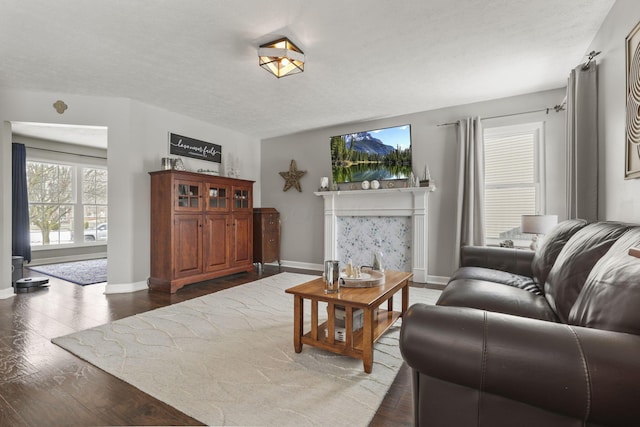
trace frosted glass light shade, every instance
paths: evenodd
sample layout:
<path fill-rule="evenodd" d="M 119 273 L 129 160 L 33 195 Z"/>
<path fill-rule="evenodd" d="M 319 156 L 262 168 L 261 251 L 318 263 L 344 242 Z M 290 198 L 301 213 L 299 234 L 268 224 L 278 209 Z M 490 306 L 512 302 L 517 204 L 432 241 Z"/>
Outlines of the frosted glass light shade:
<path fill-rule="evenodd" d="M 278 78 L 297 73 L 304 72 L 304 63 L 305 57 L 303 52 L 287 38 L 283 38 L 278 40 L 261 45 L 258 50 L 259 62 L 260 66 L 276 76 Z"/>

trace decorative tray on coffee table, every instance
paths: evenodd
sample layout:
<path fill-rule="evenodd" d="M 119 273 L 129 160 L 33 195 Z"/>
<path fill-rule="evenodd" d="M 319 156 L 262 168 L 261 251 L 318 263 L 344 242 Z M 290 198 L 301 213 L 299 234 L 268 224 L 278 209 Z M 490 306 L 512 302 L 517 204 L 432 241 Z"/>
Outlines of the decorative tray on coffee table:
<path fill-rule="evenodd" d="M 383 285 L 385 282 L 385 277 L 384 272 L 367 268 L 362 268 L 361 270 L 360 277 L 347 277 L 346 272 L 343 270 L 340 275 L 340 286 L 344 287 L 359 288 L 365 288 L 379 286 Z"/>

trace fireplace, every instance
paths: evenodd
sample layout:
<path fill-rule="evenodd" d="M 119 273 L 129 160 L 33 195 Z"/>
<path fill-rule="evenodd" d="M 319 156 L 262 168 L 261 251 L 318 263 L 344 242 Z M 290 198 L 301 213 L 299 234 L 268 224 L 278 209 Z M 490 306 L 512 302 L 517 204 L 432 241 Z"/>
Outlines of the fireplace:
<path fill-rule="evenodd" d="M 428 193 L 433 190 L 428 187 L 415 187 L 371 190 L 333 191 L 325 191 L 313 193 L 324 198 L 324 260 L 335 259 L 344 264 L 350 257 L 355 265 L 371 265 L 372 255 L 374 250 L 383 252 L 383 269 L 411 271 L 415 282 L 427 283 L 428 254 Z"/>

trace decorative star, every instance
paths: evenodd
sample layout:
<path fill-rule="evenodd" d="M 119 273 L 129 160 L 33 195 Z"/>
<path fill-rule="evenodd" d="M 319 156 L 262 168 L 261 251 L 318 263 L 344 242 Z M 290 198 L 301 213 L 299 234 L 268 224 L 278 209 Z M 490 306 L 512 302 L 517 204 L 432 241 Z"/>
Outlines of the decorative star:
<path fill-rule="evenodd" d="M 295 160 L 291 160 L 290 167 L 288 171 L 280 172 L 279 173 L 285 180 L 285 184 L 283 189 L 284 193 L 292 187 L 295 187 L 300 193 L 302 190 L 299 181 L 300 178 L 308 172 L 304 171 L 298 171 L 297 169 Z"/>

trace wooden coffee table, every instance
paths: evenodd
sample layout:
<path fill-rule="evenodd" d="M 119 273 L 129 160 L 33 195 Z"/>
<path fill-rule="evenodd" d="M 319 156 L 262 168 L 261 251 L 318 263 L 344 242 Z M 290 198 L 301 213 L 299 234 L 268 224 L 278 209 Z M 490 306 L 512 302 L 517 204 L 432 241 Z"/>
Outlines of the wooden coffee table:
<path fill-rule="evenodd" d="M 324 282 L 321 277 L 306 283 L 287 289 L 286 292 L 294 296 L 294 348 L 297 354 L 302 351 L 302 345 L 306 344 L 339 354 L 345 355 L 363 360 L 364 372 L 371 373 L 373 364 L 373 345 L 393 324 L 393 323 L 407 311 L 409 300 L 409 282 L 413 275 L 412 273 L 392 271 L 385 271 L 385 285 L 368 288 L 353 288 L 341 287 L 339 293 L 325 294 Z M 335 306 L 345 307 L 345 341 L 335 340 Z M 311 330 L 305 333 L 303 329 L 304 317 L 304 298 L 311 302 Z M 363 309 L 363 327 L 353 332 L 353 312 L 358 309 Z M 325 323 L 319 324 L 318 309 L 318 302 L 327 303 L 328 319 Z M 393 295 L 402 290 L 402 311 L 393 311 Z M 387 301 L 386 310 L 380 306 Z"/>

